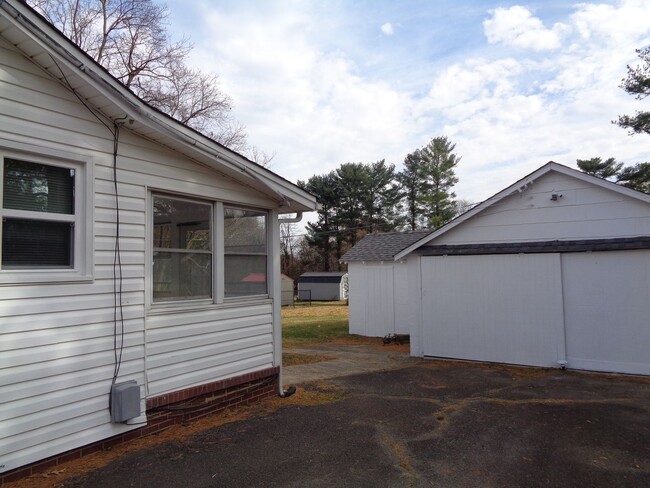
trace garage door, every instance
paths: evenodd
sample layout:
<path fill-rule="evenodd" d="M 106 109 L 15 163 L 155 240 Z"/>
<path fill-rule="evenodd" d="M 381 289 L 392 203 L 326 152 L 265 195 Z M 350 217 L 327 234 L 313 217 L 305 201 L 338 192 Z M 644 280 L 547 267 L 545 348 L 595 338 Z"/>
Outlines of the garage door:
<path fill-rule="evenodd" d="M 580 253 L 422 257 L 423 315 L 423 349 L 424 355 L 541 366 L 557 366 L 557 361 L 565 358 L 570 368 L 650 375 L 650 250 Z"/>
<path fill-rule="evenodd" d="M 619 252 L 570 253 L 562 255 L 562 267 L 565 307 L 567 358 L 569 366 L 573 368 L 650 375 L 650 250 Z"/>
<path fill-rule="evenodd" d="M 522 255 L 461 256 L 422 257 L 423 307 L 423 346 L 425 355 L 432 356 L 543 366 L 557 366 L 557 360 L 563 356 L 564 341 L 560 265 L 560 254 L 555 254 Z"/>

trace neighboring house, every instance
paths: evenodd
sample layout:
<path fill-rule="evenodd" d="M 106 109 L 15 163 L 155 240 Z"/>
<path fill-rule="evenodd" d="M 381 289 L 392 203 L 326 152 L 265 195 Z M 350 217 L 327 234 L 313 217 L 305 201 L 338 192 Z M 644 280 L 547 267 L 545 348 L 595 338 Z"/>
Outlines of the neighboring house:
<path fill-rule="evenodd" d="M 158 430 L 181 416 L 190 417 L 230 404 L 281 392 L 281 366 L 279 215 L 317 209 L 313 195 L 157 111 L 141 101 L 24 3 L 16 0 L 0 1 L 0 170 L 1 191 L 0 352 L 0 482 L 8 471 L 12 477 L 30 470 L 14 469 L 51 457 L 50 468 L 64 452 L 68 459 L 106 446 L 123 439 Z M 252 273 L 264 278 L 246 282 Z"/>
<path fill-rule="evenodd" d="M 569 368 L 650 375 L 650 326 L 650 196 L 554 163 L 550 162 L 444 226 L 394 255 L 394 262 L 406 260 L 411 308 L 415 318 L 410 332 L 412 355 L 464 359 L 550 367 L 565 366 Z"/>
<path fill-rule="evenodd" d="M 298 300 L 334 301 L 347 299 L 348 295 L 348 274 L 345 272 L 305 272 L 298 279 Z"/>
<path fill-rule="evenodd" d="M 381 337 L 391 334 L 409 334 L 415 319 L 412 308 L 410 295 L 419 291 L 409 290 L 408 269 L 405 259 L 393 261 L 396 254 L 433 232 L 429 229 L 410 232 L 396 232 L 380 234 L 368 234 L 340 259 L 348 264 L 349 282 L 349 333 L 373 337 Z"/>

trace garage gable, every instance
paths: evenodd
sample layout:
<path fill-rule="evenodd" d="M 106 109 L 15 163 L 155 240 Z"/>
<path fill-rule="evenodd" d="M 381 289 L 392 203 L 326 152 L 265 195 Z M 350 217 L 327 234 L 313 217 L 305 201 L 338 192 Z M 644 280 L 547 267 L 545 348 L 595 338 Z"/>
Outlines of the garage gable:
<path fill-rule="evenodd" d="M 545 165 L 406 249 L 394 257 L 396 261 L 419 248 L 426 246 L 557 241 L 569 241 L 631 238 L 641 236 L 650 236 L 650 196 L 552 162 Z"/>

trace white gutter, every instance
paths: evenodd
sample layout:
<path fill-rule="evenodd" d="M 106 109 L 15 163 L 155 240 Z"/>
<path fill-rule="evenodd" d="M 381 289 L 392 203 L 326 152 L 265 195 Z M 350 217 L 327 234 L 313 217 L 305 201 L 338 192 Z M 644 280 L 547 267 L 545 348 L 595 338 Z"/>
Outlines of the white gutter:
<path fill-rule="evenodd" d="M 296 217 L 279 219 L 278 220 L 280 224 L 289 223 L 297 223 L 301 221 L 303 217 L 303 212 L 299 210 L 296 214 Z"/>

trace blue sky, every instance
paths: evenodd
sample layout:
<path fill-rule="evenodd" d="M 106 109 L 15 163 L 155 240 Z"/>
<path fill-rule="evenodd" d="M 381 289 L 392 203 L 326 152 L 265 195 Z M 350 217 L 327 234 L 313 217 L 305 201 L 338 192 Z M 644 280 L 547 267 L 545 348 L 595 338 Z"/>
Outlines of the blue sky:
<path fill-rule="evenodd" d="M 611 124 L 618 115 L 648 108 L 648 101 L 637 101 L 618 87 L 628 64 L 637 61 L 635 49 L 650 46 L 650 2 L 643 0 L 571 3 L 557 0 L 529 2 L 340 0 L 336 1 L 246 0 L 195 1 L 169 0 L 171 30 L 178 36 L 187 34 L 195 46 L 190 63 L 219 75 L 223 90 L 234 99 L 234 116 L 246 126 L 250 142 L 268 154 L 276 154 L 270 168 L 291 181 L 325 173 L 345 162 L 373 162 L 382 158 L 400 168 L 406 155 L 440 134 L 451 138 L 461 159 L 457 171 L 460 180 L 455 189 L 458 197 L 477 203 L 550 160 L 574 167 L 576 158 L 613 156 L 628 163 L 650 161 L 650 136 L 628 136 L 626 131 Z"/>

